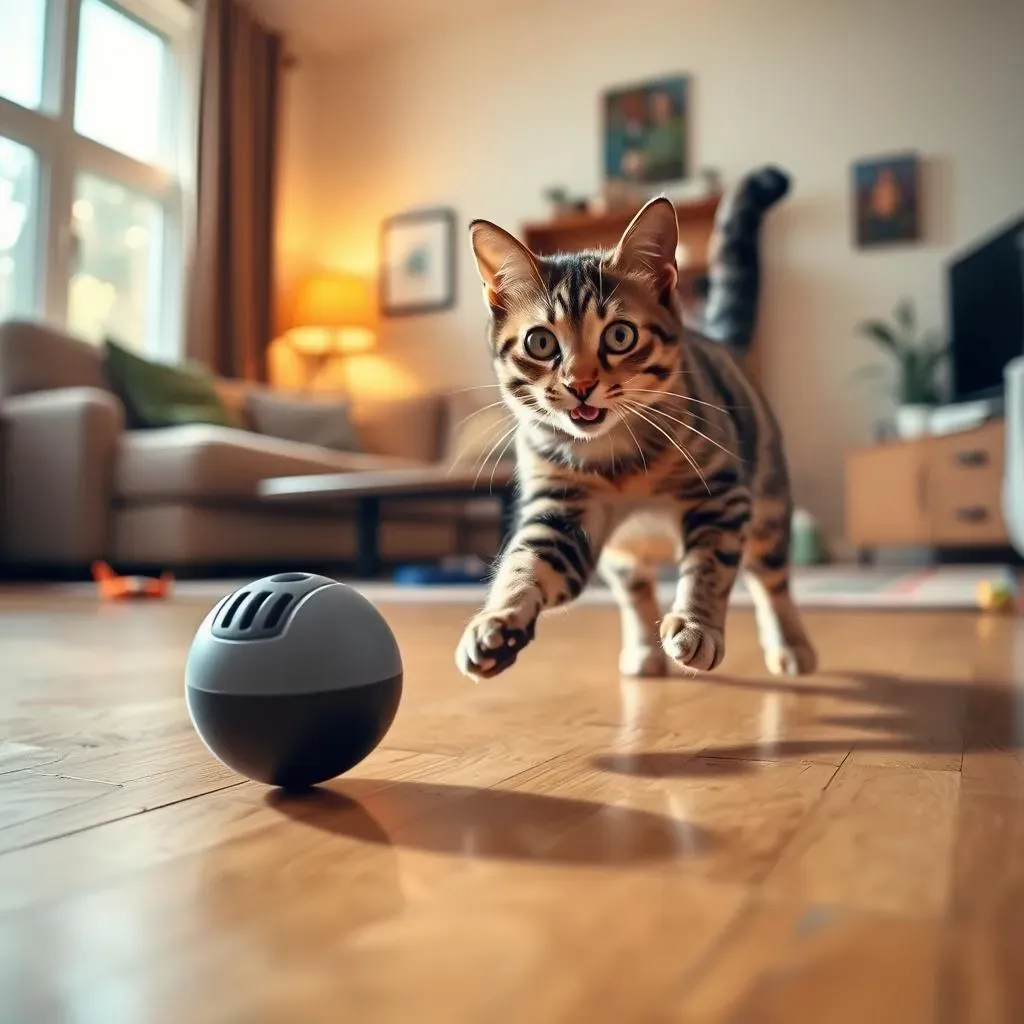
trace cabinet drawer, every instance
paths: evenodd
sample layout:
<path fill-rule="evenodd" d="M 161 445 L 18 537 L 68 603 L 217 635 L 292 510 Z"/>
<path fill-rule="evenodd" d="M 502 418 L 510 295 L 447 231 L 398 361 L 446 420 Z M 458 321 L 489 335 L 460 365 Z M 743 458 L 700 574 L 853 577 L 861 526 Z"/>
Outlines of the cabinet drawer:
<path fill-rule="evenodd" d="M 887 544 L 917 544 L 926 542 L 930 527 L 924 497 L 926 461 L 925 446 L 916 442 L 900 442 L 849 452 L 846 459 L 845 526 L 847 541 L 859 546 Z"/>
<path fill-rule="evenodd" d="M 1003 427 L 999 422 L 965 434 L 935 439 L 929 448 L 927 494 L 932 542 L 938 544 L 997 544 L 1006 542 L 1007 536 L 1002 514 L 1002 484 L 1004 472 L 1004 446 Z"/>
<path fill-rule="evenodd" d="M 1001 480 L 1004 468 L 1004 429 L 1001 421 L 965 433 L 931 439 L 928 444 L 928 462 L 933 473 L 951 476 L 966 483 L 972 479 L 992 474 Z"/>

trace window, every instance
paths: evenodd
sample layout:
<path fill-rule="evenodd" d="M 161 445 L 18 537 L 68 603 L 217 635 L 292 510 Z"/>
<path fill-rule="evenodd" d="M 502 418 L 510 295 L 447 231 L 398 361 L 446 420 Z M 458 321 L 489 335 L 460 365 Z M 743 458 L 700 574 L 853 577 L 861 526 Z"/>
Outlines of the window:
<path fill-rule="evenodd" d="M 0 0 L 0 77 L 0 96 L 24 107 L 39 108 L 42 96 L 46 5 L 46 0 Z"/>
<path fill-rule="evenodd" d="M 0 249 L 0 317 L 35 315 L 66 323 L 72 332 L 100 343 L 107 336 L 155 355 L 172 357 L 181 351 L 182 243 L 182 185 L 177 169 L 194 161 L 194 152 L 181 150 L 194 95 L 188 70 L 194 51 L 195 16 L 184 0 L 0 0 Z"/>
<path fill-rule="evenodd" d="M 152 320 L 160 311 L 159 295 L 161 278 L 163 209 L 150 198 L 98 177 L 84 174 L 77 178 L 73 208 L 73 230 L 77 248 L 74 272 L 70 282 L 68 316 L 69 326 L 77 333 L 96 341 L 108 334 L 141 350 L 159 328 Z"/>
<path fill-rule="evenodd" d="M 0 137 L 0 320 L 32 314 L 35 307 L 35 243 L 38 221 L 36 203 L 38 168 L 35 154 L 26 147 Z"/>
<path fill-rule="evenodd" d="M 162 157 L 161 130 L 165 126 L 162 114 L 167 43 L 155 32 L 134 21 L 101 0 L 82 0 L 78 55 L 78 70 L 74 128 L 80 133 L 138 160 L 154 164 Z"/>

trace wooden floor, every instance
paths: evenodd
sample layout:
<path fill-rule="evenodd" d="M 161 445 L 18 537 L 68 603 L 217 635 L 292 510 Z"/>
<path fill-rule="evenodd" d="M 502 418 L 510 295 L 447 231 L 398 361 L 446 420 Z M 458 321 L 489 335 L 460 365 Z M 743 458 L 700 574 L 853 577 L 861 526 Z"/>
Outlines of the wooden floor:
<path fill-rule="evenodd" d="M 807 615 L 824 662 L 821 676 L 791 683 L 765 678 L 749 614 L 734 614 L 724 668 L 710 678 L 631 682 L 616 677 L 617 623 L 611 608 L 585 607 L 543 622 L 537 642 L 508 675 L 477 689 L 455 674 L 452 651 L 470 608 L 405 604 L 385 607 L 405 653 L 406 690 L 399 716 L 381 748 L 350 774 L 312 797 L 287 799 L 239 779 L 211 759 L 190 728 L 182 696 L 182 660 L 206 602 L 106 607 L 42 592 L 0 595 L 0 1022 L 142 1024 L 361 1022 L 531 1024 L 554 1022 L 800 1024 L 1024 1021 L 1024 620 L 954 614 L 821 613 Z"/>

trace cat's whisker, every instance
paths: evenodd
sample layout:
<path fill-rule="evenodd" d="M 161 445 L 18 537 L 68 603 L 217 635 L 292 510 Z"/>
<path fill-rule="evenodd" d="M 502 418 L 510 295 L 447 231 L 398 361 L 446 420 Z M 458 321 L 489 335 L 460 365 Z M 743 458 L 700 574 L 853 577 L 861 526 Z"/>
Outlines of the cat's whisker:
<path fill-rule="evenodd" d="M 665 436 L 673 446 L 685 457 L 704 485 L 710 497 L 712 492 L 698 465 L 691 455 L 666 431 L 658 424 L 644 415 L 639 409 L 643 408 L 633 403 L 626 402 L 625 404 L 630 411 Z"/>
<path fill-rule="evenodd" d="M 505 429 L 510 419 L 514 419 L 514 415 L 510 414 L 499 422 L 484 429 L 481 433 L 470 438 L 459 450 L 449 466 L 446 475 L 450 477 L 468 451 L 473 448 L 482 438 L 485 444 L 493 437 L 496 432 Z"/>
<path fill-rule="evenodd" d="M 477 486 L 480 476 L 484 470 L 491 456 L 498 448 L 505 441 L 518 430 L 518 421 L 509 430 L 505 432 L 485 455 L 474 479 L 473 488 Z"/>
<path fill-rule="evenodd" d="M 698 422 L 705 423 L 713 427 L 717 427 L 721 425 L 720 420 L 714 419 L 700 413 L 687 409 L 677 409 L 675 404 L 669 404 L 669 408 L 691 417 Z M 664 392 L 652 392 L 670 398 L 679 398 L 679 396 Z M 632 393 L 633 389 L 620 393 L 623 394 Z M 649 408 L 653 407 L 644 403 Z"/>
<path fill-rule="evenodd" d="M 448 395 L 453 395 L 460 394 L 472 391 L 487 389 L 497 389 L 502 386 L 499 384 L 484 384 L 457 389 L 447 392 Z"/>
<path fill-rule="evenodd" d="M 629 433 L 636 446 L 642 462 L 646 476 L 650 476 L 645 456 L 641 445 L 635 434 L 625 418 L 618 410 L 614 410 L 617 417 Z"/>
<path fill-rule="evenodd" d="M 647 406 L 646 410 L 685 427 L 688 430 L 696 434 L 710 443 L 714 444 L 718 448 L 724 453 L 739 462 L 743 461 L 739 455 L 727 449 L 717 441 L 710 437 L 691 425 L 682 420 L 672 416 L 655 406 Z"/>
<path fill-rule="evenodd" d="M 507 440 L 496 458 L 493 465 L 489 482 L 489 493 L 493 493 L 494 478 L 498 466 L 504 457 L 509 445 L 513 444 L 515 440 L 515 431 L 512 436 Z"/>
<path fill-rule="evenodd" d="M 489 404 L 475 410 L 467 415 L 454 426 L 453 431 L 456 431 L 471 419 L 489 410 L 506 404 L 503 398 L 497 401 Z"/>
<path fill-rule="evenodd" d="M 673 397 L 684 401 L 711 408 L 724 414 L 728 414 L 729 408 L 745 408 L 743 407 L 725 407 L 678 393 L 653 389 L 624 389 L 624 393 L 632 393 L 655 394 L 667 397 Z"/>

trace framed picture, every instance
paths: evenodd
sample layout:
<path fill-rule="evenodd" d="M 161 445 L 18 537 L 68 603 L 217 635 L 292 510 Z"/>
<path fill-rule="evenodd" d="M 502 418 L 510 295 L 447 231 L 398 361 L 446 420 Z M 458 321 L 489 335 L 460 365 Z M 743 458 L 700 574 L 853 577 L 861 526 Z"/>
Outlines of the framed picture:
<path fill-rule="evenodd" d="M 652 184 L 685 179 L 689 173 L 688 120 L 689 78 L 684 75 L 649 80 L 639 84 L 615 88 L 606 92 L 603 98 L 604 132 L 604 172 L 607 181 Z"/>
<path fill-rule="evenodd" d="M 858 247 L 863 248 L 918 241 L 921 235 L 920 196 L 920 160 L 915 153 L 900 153 L 862 160 L 853 164 L 854 218 L 855 241 Z"/>
<path fill-rule="evenodd" d="M 389 218 L 383 223 L 381 242 L 380 298 L 382 313 L 389 316 L 411 315 L 444 310 L 453 307 L 455 300 L 455 213 L 449 209 L 431 209 L 404 213 Z"/>

